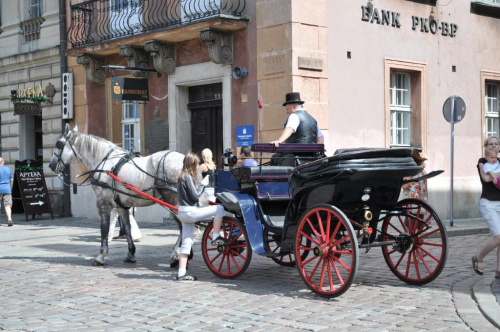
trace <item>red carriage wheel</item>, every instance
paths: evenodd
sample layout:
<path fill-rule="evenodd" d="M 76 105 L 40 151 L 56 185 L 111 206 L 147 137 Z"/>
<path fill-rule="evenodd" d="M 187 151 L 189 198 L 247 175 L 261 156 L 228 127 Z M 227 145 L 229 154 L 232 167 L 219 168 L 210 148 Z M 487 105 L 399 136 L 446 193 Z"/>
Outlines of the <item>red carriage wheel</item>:
<path fill-rule="evenodd" d="M 382 224 L 382 241 L 394 241 L 395 243 L 392 247 L 388 246 L 382 247 L 383 254 L 386 262 L 391 270 L 400 280 L 413 285 L 422 285 L 433 281 L 442 271 L 446 263 L 448 246 L 446 230 L 436 212 L 425 202 L 415 199 L 406 199 L 397 203 L 395 209 L 396 213 L 389 213 Z"/>
<path fill-rule="evenodd" d="M 267 251 L 271 253 L 279 253 L 281 249 L 281 234 L 272 231 L 267 228 L 264 231 L 264 240 Z M 291 253 L 283 256 L 271 257 L 273 261 L 280 265 L 285 266 L 291 267 L 295 266 L 295 260 Z"/>
<path fill-rule="evenodd" d="M 320 296 L 330 298 L 339 296 L 348 290 L 354 280 L 358 268 L 359 256 L 358 243 L 352 226 L 345 214 L 339 209 L 333 206 L 325 204 L 320 204 L 308 209 L 303 215 L 299 222 L 295 240 L 295 255 L 298 271 L 308 288 Z M 304 246 L 305 239 L 309 240 L 308 244 Z"/>
<path fill-rule="evenodd" d="M 245 272 L 250 262 L 252 254 L 252 250 L 248 240 L 248 236 L 246 231 L 241 222 L 233 218 L 224 217 L 222 223 L 221 231 L 224 233 L 220 235 L 228 242 L 228 245 L 222 245 L 214 246 L 211 244 L 213 223 L 210 223 L 205 230 L 202 239 L 202 250 L 204 261 L 211 272 L 220 277 L 225 278 L 236 278 Z"/>
<path fill-rule="evenodd" d="M 271 230 L 267 228 L 264 231 L 264 240 L 267 251 L 271 253 L 280 253 L 281 247 L 281 240 L 282 236 L 280 233 L 276 233 Z M 293 267 L 297 264 L 294 257 L 291 253 L 281 256 L 275 257 L 271 257 L 273 261 L 282 266 Z M 304 245 L 310 245 L 310 240 L 304 237 Z M 304 255 L 308 254 L 308 252 L 305 252 Z M 303 257 L 304 260 L 306 256 Z"/>

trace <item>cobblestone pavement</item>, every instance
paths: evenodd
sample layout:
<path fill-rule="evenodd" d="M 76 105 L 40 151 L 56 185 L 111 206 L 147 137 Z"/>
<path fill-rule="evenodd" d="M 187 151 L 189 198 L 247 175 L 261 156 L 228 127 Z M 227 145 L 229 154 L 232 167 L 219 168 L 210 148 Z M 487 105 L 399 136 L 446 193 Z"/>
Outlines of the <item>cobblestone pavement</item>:
<path fill-rule="evenodd" d="M 479 248 L 486 238 L 485 234 L 450 236 L 448 262 L 442 274 L 432 283 L 419 287 L 407 285 L 393 275 L 386 264 L 379 248 L 374 248 L 367 253 L 361 252 L 359 270 L 353 285 L 343 296 L 330 300 L 321 298 L 310 292 L 302 281 L 296 269 L 279 266 L 269 259 L 254 254 L 248 270 L 236 280 L 223 280 L 212 274 L 204 264 L 199 245 L 195 246 L 195 258 L 190 263 L 190 273 L 198 276 L 199 281 L 184 283 L 173 280 L 176 271 L 168 266 L 168 258 L 178 233 L 169 226 L 151 223 L 140 223 L 143 240 L 137 244 L 137 264 L 124 263 L 127 251 L 126 242 L 122 240 L 112 241 L 105 267 L 92 267 L 91 263 L 99 250 L 99 223 L 94 220 L 72 218 L 31 220 L 26 222 L 23 215 L 14 217 L 15 227 L 7 227 L 2 219 L 0 231 L 0 330 L 15 331 L 153 331 L 164 330 L 187 331 L 325 331 L 333 329 L 337 331 L 436 331 L 440 330 L 465 331 L 493 331 L 499 328 L 496 314 L 500 313 L 500 280 L 493 279 L 495 254 L 489 255 L 484 262 L 485 277 L 476 276 L 471 269 L 470 258 Z"/>

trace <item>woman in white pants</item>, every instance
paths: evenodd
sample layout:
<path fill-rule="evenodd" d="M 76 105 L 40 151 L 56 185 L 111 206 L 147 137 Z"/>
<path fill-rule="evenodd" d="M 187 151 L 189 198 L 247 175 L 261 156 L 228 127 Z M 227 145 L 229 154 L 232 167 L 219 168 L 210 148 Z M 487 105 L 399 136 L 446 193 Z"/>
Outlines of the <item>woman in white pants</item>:
<path fill-rule="evenodd" d="M 199 199 L 205 189 L 205 185 L 208 185 L 208 177 L 201 181 L 201 171 L 198 169 L 199 165 L 199 158 L 195 153 L 189 152 L 185 157 L 183 163 L 183 168 L 181 172 L 177 186 L 178 202 L 178 211 L 177 218 L 182 222 L 182 244 L 180 249 L 178 273 L 176 279 L 182 281 L 192 281 L 198 279 L 194 276 L 186 274 L 188 255 L 190 254 L 194 240 L 194 231 L 196 222 L 213 218 L 213 231 L 211 244 L 215 246 L 227 245 L 226 241 L 220 234 L 221 225 L 225 212 L 222 205 L 212 205 L 201 207 L 199 205 Z"/>
<path fill-rule="evenodd" d="M 129 217 L 131 229 L 131 233 L 133 241 L 137 242 L 141 241 L 142 237 L 142 235 L 139 228 L 136 220 L 133 214 L 134 214 L 135 208 L 133 207 L 129 209 Z M 117 208 L 113 208 L 110 214 L 110 224 L 108 236 L 108 243 L 112 241 L 116 225 L 119 215 L 118 210 Z"/>

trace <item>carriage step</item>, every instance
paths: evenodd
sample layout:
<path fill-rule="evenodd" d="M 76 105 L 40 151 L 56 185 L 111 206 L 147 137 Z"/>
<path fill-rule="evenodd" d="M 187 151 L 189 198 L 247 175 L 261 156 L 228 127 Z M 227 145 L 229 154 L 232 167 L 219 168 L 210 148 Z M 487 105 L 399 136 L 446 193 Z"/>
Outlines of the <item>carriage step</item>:
<path fill-rule="evenodd" d="M 283 256 L 278 253 L 277 253 L 266 252 L 260 255 L 270 258 L 278 257 Z"/>

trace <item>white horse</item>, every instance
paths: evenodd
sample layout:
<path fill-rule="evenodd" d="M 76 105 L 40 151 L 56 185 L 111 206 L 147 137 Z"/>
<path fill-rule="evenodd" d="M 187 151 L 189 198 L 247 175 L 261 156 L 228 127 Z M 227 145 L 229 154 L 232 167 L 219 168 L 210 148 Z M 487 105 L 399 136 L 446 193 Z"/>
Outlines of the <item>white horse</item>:
<path fill-rule="evenodd" d="M 104 139 L 91 135 L 80 133 L 77 127 L 70 131 L 68 123 L 64 132 L 56 144 L 49 166 L 57 174 L 63 173 L 66 166 L 78 157 L 89 171 L 83 174 L 88 175 L 97 199 L 96 203 L 101 222 L 101 246 L 100 253 L 94 260 L 93 265 L 103 265 L 105 257 L 108 253 L 108 237 L 110 221 L 110 213 L 113 208 L 117 208 L 121 217 L 124 222 L 128 244 L 128 254 L 125 262 L 135 263 L 135 246 L 131 236 L 128 208 L 153 205 L 155 203 L 127 189 L 121 184 L 110 177 L 107 173 L 112 172 L 129 184 L 154 197 L 160 196 L 162 200 L 172 205 L 177 204 L 176 184 L 183 165 L 184 154 L 173 151 L 161 151 L 146 157 L 134 156 L 129 152 Z"/>

